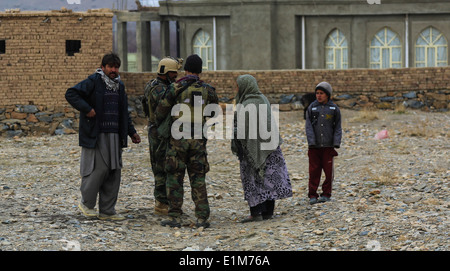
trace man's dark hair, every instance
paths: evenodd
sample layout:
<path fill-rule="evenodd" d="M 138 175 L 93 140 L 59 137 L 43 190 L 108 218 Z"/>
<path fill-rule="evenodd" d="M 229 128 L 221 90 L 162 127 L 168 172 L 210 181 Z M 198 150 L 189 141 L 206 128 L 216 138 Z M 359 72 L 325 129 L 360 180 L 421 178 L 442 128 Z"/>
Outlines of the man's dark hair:
<path fill-rule="evenodd" d="M 101 62 L 102 67 L 105 67 L 107 65 L 120 67 L 121 63 L 121 61 L 118 55 L 114 53 L 109 53 L 105 55 L 104 56 L 102 60 L 102 64 Z"/>

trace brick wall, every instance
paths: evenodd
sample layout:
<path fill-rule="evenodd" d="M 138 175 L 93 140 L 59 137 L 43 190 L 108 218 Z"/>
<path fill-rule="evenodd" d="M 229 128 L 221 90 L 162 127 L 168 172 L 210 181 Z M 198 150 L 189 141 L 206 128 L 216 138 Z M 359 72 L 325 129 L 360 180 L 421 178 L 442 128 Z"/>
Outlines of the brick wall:
<path fill-rule="evenodd" d="M 112 50 L 112 13 L 105 10 L 91 10 L 87 12 L 75 12 L 65 9 L 54 11 L 30 12 L 0 12 L 0 41 L 5 40 L 5 53 L 0 55 L 0 66 L 2 70 L 0 74 L 0 107 L 17 104 L 54 105 L 65 104 L 64 93 L 68 86 L 73 85 L 84 78 L 89 74 L 94 72 L 95 68 L 100 66 L 101 58 L 105 53 Z M 70 56 L 66 54 L 66 40 L 81 40 L 80 52 Z"/>
<path fill-rule="evenodd" d="M 100 65 L 102 56 L 112 50 L 112 20 L 113 14 L 108 10 L 90 10 L 86 12 L 73 12 L 64 8 L 60 10 L 36 12 L 22 12 L 16 11 L 0 12 L 0 42 L 5 45 L 5 50 L 0 52 L 0 65 L 2 69 L 0 75 L 0 135 L 12 136 L 34 134 L 38 135 L 43 134 L 74 133 L 78 124 L 78 112 L 71 108 L 66 101 L 64 95 L 67 88 L 86 78 L 90 74 Z M 80 51 L 71 55 L 66 54 L 66 40 L 79 40 L 81 44 Z"/>
<path fill-rule="evenodd" d="M 449 110 L 450 92 L 450 67 L 427 68 L 377 69 L 323 70 L 282 70 L 260 71 L 228 71 L 202 72 L 201 78 L 215 87 L 219 97 L 233 98 L 235 94 L 235 80 L 239 75 L 248 73 L 254 76 L 257 80 L 261 91 L 269 98 L 272 103 L 284 103 L 283 98 L 295 95 L 299 96 L 309 92 L 313 92 L 316 85 L 323 80 L 329 82 L 333 88 L 333 99 L 338 105 L 346 108 L 373 107 L 381 109 L 393 109 L 398 103 L 403 103 L 408 107 L 426 110 Z M 149 79 L 156 77 L 155 73 L 120 73 L 130 97 L 142 95 L 144 86 Z M 289 106 L 283 106 L 279 108 L 289 108 Z"/>
<path fill-rule="evenodd" d="M 217 93 L 221 96 L 234 97 L 234 85 L 235 80 L 239 75 L 247 73 L 253 75 L 257 80 L 260 88 L 263 93 L 269 96 L 284 94 L 301 94 L 313 91 L 315 86 L 322 81 L 327 81 L 332 84 L 335 97 L 343 94 L 362 95 L 372 95 L 378 97 L 399 95 L 404 92 L 416 91 L 439 92 L 450 90 L 450 67 L 441 67 L 437 68 L 412 68 L 375 70 L 369 69 L 329 70 L 282 70 L 260 71 L 229 71 L 203 72 L 200 78 L 216 87 Z M 129 95 L 142 95 L 145 83 L 150 79 L 156 77 L 155 73 L 128 73 L 122 72 L 121 76 L 126 85 Z"/>

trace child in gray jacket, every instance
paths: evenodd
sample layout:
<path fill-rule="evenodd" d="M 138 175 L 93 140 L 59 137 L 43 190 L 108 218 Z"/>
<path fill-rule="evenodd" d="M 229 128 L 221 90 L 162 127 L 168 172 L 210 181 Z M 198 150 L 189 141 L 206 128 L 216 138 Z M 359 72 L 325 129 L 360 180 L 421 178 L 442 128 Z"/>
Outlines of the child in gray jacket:
<path fill-rule="evenodd" d="M 322 82 L 317 85 L 315 90 L 316 100 L 309 105 L 306 114 L 306 122 L 305 127 L 309 149 L 308 148 L 309 166 L 309 189 L 308 196 L 310 200 L 310 204 L 314 204 L 318 202 L 322 202 L 329 201 L 331 196 L 333 177 L 333 158 L 338 155 L 335 149 L 340 147 L 342 134 L 341 123 L 341 114 L 337 105 L 330 100 L 332 91 L 331 85 L 326 82 Z M 325 174 L 325 180 L 322 186 L 322 192 L 319 197 L 317 190 L 319 186 L 322 169 Z"/>

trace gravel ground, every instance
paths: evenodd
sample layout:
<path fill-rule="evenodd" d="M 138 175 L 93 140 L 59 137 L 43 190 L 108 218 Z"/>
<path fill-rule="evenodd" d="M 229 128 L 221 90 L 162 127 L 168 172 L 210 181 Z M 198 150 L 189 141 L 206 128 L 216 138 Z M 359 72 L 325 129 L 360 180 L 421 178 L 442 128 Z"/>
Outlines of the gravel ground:
<path fill-rule="evenodd" d="M 342 146 L 335 161 L 335 176 L 332 201 L 310 206 L 307 198 L 308 166 L 307 147 L 301 111 L 280 113 L 280 128 L 284 141 L 282 148 L 288 167 L 294 193 L 292 198 L 277 201 L 275 218 L 266 221 L 242 224 L 240 220 L 249 214 L 247 204 L 243 199 L 238 160 L 231 153 L 228 140 L 208 140 L 208 158 L 212 168 L 206 177 L 211 208 L 210 229 L 196 229 L 191 226 L 195 220 L 188 182 L 185 178 L 184 226 L 176 229 L 160 226 L 161 217 L 154 215 L 153 177 L 149 164 L 147 135 L 144 126 L 137 127 L 143 143 L 125 148 L 123 158 L 124 166 L 117 210 L 126 220 L 117 223 L 84 218 L 76 207 L 80 199 L 79 156 L 78 135 L 8 138 L 0 138 L 0 251 L 47 251 L 72 250 L 95 251 L 284 251 L 365 251 L 369 250 L 398 251 L 449 251 L 449 239 L 450 113 L 445 113 L 342 110 L 344 132 Z M 374 139 L 375 134 L 384 129 L 388 130 L 389 138 L 378 140 Z"/>

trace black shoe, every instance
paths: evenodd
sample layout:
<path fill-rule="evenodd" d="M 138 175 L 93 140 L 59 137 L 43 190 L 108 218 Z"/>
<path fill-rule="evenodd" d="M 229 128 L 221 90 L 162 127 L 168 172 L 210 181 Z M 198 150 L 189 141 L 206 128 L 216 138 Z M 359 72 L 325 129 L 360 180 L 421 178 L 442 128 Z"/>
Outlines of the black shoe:
<path fill-rule="evenodd" d="M 249 216 L 246 218 L 240 221 L 242 223 L 255 222 L 264 220 L 262 219 L 264 218 L 260 215 L 256 215 L 258 216 Z"/>
<path fill-rule="evenodd" d="M 206 221 L 208 220 L 205 219 L 198 219 L 195 226 L 198 228 L 203 227 L 203 228 L 207 228 L 210 227 L 210 223 Z"/>
<path fill-rule="evenodd" d="M 178 227 L 176 228 L 181 228 L 181 219 L 179 218 L 172 218 L 168 220 L 163 220 L 161 223 L 162 226 L 169 226 L 173 228 Z"/>
<path fill-rule="evenodd" d="M 328 197 L 322 196 L 320 196 L 318 200 L 319 204 L 320 203 L 326 202 L 332 200 Z"/>

